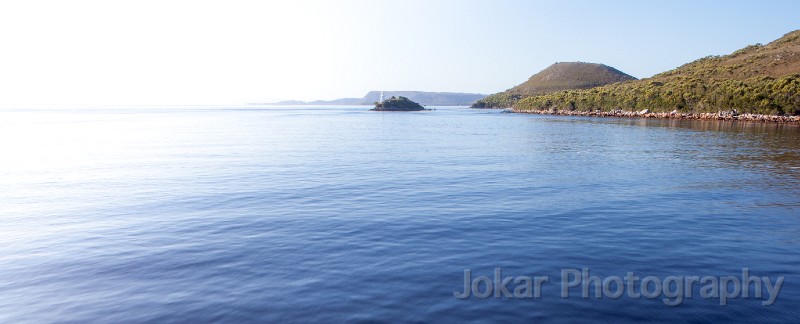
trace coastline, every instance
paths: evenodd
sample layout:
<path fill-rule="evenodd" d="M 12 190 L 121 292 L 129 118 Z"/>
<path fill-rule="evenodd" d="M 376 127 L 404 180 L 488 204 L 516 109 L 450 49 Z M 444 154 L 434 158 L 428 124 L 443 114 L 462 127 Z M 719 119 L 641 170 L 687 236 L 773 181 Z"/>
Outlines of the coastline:
<path fill-rule="evenodd" d="M 751 122 L 781 123 L 794 124 L 800 125 L 800 116 L 787 116 L 773 115 L 751 114 L 738 114 L 731 112 L 705 113 L 687 113 L 669 112 L 657 113 L 646 111 L 624 111 L 620 110 L 610 111 L 581 111 L 559 110 L 518 110 L 513 108 L 508 111 L 515 113 L 549 115 L 577 116 L 598 117 L 637 118 L 679 119 L 696 120 L 746 121 Z"/>

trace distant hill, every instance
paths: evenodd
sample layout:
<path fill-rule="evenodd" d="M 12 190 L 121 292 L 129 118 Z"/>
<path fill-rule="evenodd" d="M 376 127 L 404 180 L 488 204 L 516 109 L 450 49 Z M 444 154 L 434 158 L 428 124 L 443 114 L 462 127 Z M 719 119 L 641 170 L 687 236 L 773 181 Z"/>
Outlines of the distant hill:
<path fill-rule="evenodd" d="M 467 93 L 437 92 L 407 91 L 384 91 L 384 97 L 387 98 L 394 96 L 399 97 L 405 97 L 422 105 L 443 106 L 467 106 L 486 96 L 485 94 Z M 379 100 L 380 96 L 380 91 L 370 91 L 361 99 L 368 104 L 373 104 Z"/>
<path fill-rule="evenodd" d="M 515 110 L 541 110 L 554 109 L 586 111 L 591 110 L 609 111 L 618 109 L 632 111 L 648 109 L 655 112 L 668 112 L 697 113 L 735 110 L 739 113 L 771 114 L 775 115 L 788 114 L 795 115 L 800 114 L 800 30 L 796 30 L 766 45 L 751 45 L 724 56 L 709 56 L 646 79 L 603 86 L 586 90 L 569 90 L 524 98 L 514 105 Z"/>
<path fill-rule="evenodd" d="M 573 89 L 586 89 L 618 82 L 634 80 L 637 79 L 612 67 L 601 64 L 578 62 L 563 62 L 554 64 L 530 77 L 527 81 L 503 92 L 491 95 L 476 102 L 472 108 L 505 108 L 510 107 L 519 100 L 526 97 Z"/>
<path fill-rule="evenodd" d="M 384 91 L 384 98 L 397 97 L 405 97 L 422 105 L 441 106 L 467 106 L 486 96 L 485 94 L 465 93 L 439 92 L 407 91 Z M 345 98 L 327 101 L 322 100 L 307 102 L 294 100 L 278 102 L 277 104 L 294 105 L 374 105 L 380 98 L 381 91 L 371 91 L 361 98 Z"/>

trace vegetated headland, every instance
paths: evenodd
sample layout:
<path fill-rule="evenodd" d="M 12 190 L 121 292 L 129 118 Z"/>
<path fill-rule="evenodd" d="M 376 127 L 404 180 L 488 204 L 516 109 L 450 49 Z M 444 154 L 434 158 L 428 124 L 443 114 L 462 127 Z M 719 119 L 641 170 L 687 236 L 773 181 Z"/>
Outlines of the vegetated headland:
<path fill-rule="evenodd" d="M 473 104 L 471 108 L 510 108 L 521 99 L 534 96 L 538 96 L 568 90 L 585 89 L 637 79 L 612 67 L 602 64 L 579 62 L 558 62 L 535 74 L 523 83 L 505 91 L 482 98 Z"/>
<path fill-rule="evenodd" d="M 574 88 L 565 90 L 526 94 L 513 88 L 501 93 L 489 96 L 477 102 L 473 107 L 512 108 L 512 112 L 525 113 L 614 117 L 631 117 L 697 119 L 737 120 L 794 123 L 800 123 L 800 30 L 796 30 L 766 45 L 752 45 L 723 56 L 708 56 L 669 71 L 642 80 L 630 80 L 580 89 L 576 80 L 594 79 L 595 75 L 580 74 L 564 76 Z M 529 81 L 559 64 L 557 64 L 531 77 Z"/>

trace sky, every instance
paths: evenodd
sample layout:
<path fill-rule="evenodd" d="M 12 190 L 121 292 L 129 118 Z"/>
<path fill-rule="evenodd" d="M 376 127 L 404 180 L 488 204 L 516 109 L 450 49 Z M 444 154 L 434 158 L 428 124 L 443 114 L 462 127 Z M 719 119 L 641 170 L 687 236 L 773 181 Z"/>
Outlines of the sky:
<path fill-rule="evenodd" d="M 262 102 L 291 99 L 309 100 L 360 97 L 370 90 L 402 90 L 494 93 L 513 87 L 554 62 L 577 61 L 607 64 L 641 79 L 705 56 L 726 54 L 750 44 L 767 43 L 800 26 L 800 1 L 582 1 L 444 0 L 240 1 L 164 0 L 108 1 L 62 1 L 12 0 L 0 2 L 0 105 L 59 104 L 228 104 Z"/>

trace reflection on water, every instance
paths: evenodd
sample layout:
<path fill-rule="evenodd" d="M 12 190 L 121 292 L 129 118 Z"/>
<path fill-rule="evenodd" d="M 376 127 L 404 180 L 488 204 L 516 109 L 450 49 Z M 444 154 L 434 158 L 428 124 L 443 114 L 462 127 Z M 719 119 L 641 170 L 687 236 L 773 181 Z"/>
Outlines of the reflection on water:
<path fill-rule="evenodd" d="M 671 144 L 673 149 L 683 155 L 693 155 L 710 163 L 705 167 L 714 168 L 716 163 L 725 163 L 729 167 L 749 168 L 749 172 L 763 173 L 767 177 L 782 177 L 782 180 L 775 181 L 775 185 L 783 185 L 787 180 L 792 188 L 800 182 L 800 125 L 788 124 L 699 120 L 655 119 L 607 118 L 592 118 L 578 117 L 571 119 L 552 118 L 550 122 L 594 125 L 601 124 L 655 128 L 665 128 L 682 136 L 666 138 L 659 137 L 658 140 L 669 140 L 673 143 L 660 143 L 659 149 Z"/>

